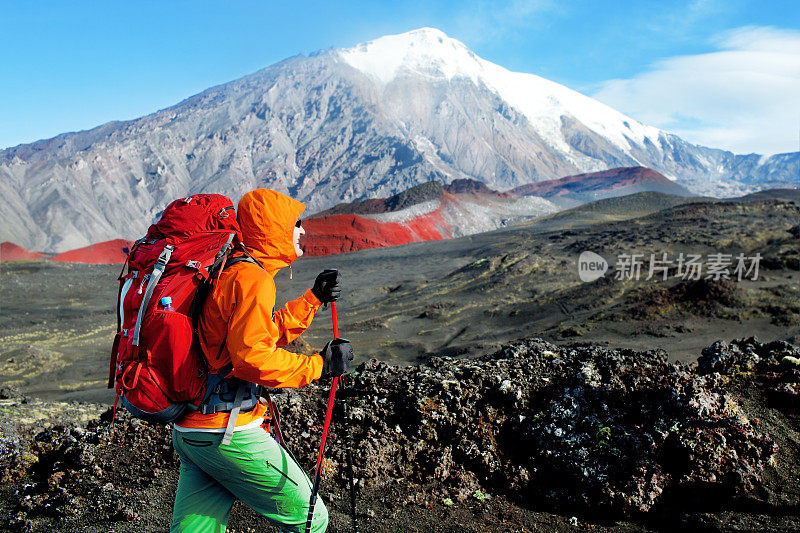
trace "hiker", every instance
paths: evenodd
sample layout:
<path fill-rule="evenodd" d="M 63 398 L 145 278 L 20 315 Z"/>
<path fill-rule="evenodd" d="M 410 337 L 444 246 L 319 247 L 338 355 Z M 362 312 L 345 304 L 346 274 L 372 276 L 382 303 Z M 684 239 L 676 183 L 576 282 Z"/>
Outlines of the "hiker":
<path fill-rule="evenodd" d="M 301 203 L 273 190 L 257 189 L 246 194 L 239 203 L 237 215 L 247 253 L 237 252 L 232 256 L 206 300 L 198 321 L 199 339 L 212 373 L 232 365 L 232 376 L 220 385 L 205 407 L 181 417 L 174 424 L 173 445 L 180 459 L 180 474 L 173 512 L 172 531 L 224 531 L 233 502 L 238 498 L 284 531 L 304 531 L 312 487 L 307 475 L 263 427 L 268 408 L 259 398 L 257 386 L 298 388 L 322 377 L 344 374 L 354 355 L 349 342 L 328 343 L 319 354 L 308 356 L 291 353 L 281 348 L 304 332 L 322 304 L 336 301 L 340 294 L 340 275 L 335 271 L 325 271 L 317 277 L 313 287 L 278 311 L 273 312 L 276 293 L 273 277 L 302 254 L 298 240 L 304 232 L 299 217 L 306 207 Z M 329 513 L 319 499 L 316 505 L 311 531 L 326 531 Z M 239 414 L 225 435 L 233 416 L 231 412 Z"/>

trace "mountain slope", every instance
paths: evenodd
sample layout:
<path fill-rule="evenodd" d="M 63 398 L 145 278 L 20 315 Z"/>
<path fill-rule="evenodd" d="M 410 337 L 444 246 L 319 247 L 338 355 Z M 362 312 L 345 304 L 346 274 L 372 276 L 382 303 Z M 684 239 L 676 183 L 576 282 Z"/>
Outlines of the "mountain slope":
<path fill-rule="evenodd" d="M 545 198 L 563 207 L 571 207 L 600 199 L 633 194 L 645 191 L 650 191 L 681 196 L 692 196 L 691 192 L 657 172 L 643 167 L 628 167 L 583 174 L 528 184 L 515 188 L 507 193 L 513 196 L 536 196 Z"/>
<path fill-rule="evenodd" d="M 307 255 L 314 256 L 348 252 L 366 249 L 457 237 L 488 231 L 555 212 L 559 209 L 551 202 L 538 197 L 514 198 L 487 188 L 483 183 L 460 178 L 445 186 L 437 182 L 431 182 L 411 188 L 389 198 L 373 199 L 347 204 L 341 204 L 305 219 L 303 223 L 307 233 L 302 245 Z"/>
<path fill-rule="evenodd" d="M 568 88 L 532 75 L 513 73 L 478 58 L 461 43 L 434 29 L 423 29 L 396 36 L 389 36 L 346 50 L 325 50 L 308 57 L 296 56 L 230 83 L 211 88 L 172 107 L 132 121 L 109 123 L 88 131 L 72 133 L 0 151 L 1 240 L 11 240 L 31 249 L 61 251 L 115 238 L 135 238 L 142 234 L 158 213 L 171 199 L 200 192 L 221 192 L 237 200 L 246 190 L 268 186 L 304 201 L 312 212 L 371 196 L 387 196 L 431 180 L 447 183 L 460 178 L 476 179 L 499 191 L 538 181 L 621 166 L 648 166 L 698 193 L 730 196 L 768 186 L 785 186 L 798 175 L 798 154 L 742 156 L 692 145 L 675 136 L 643 125 Z"/>

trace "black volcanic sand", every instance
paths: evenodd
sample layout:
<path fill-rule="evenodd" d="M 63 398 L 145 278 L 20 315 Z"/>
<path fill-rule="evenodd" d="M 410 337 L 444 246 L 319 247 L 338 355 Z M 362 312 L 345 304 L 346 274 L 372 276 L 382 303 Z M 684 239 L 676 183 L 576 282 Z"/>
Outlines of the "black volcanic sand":
<path fill-rule="evenodd" d="M 536 338 L 507 344 L 498 352 L 472 360 L 433 358 L 421 366 L 397 367 L 375 360 L 362 364 L 350 378 L 342 395 L 351 407 L 361 531 L 523 531 L 546 530 L 641 531 L 645 530 L 794 531 L 800 528 L 800 497 L 797 412 L 800 348 L 783 342 L 761 343 L 752 339 L 711 345 L 694 365 L 670 363 L 661 351 L 612 350 L 593 346 L 557 346 Z M 179 463 L 171 449 L 169 428 L 143 423 L 121 414 L 112 433 L 109 412 L 95 419 L 96 406 L 28 401 L 9 388 L 0 391 L 5 412 L 0 450 L 0 524 L 12 531 L 150 531 L 167 529 Z M 281 409 L 289 445 L 303 465 L 312 465 L 326 397 L 325 384 L 273 395 Z M 322 493 L 331 506 L 332 531 L 349 531 L 347 494 L 344 488 L 341 410 L 336 410 Z M 265 521 L 237 503 L 231 522 L 231 531 L 271 530 Z M 43 418 L 25 420 L 25 412 L 48 412 L 55 417 L 43 428 Z"/>
<path fill-rule="evenodd" d="M 303 293 L 321 269 L 335 266 L 343 271 L 345 288 L 339 307 L 341 330 L 354 344 L 358 358 L 406 364 L 434 356 L 474 356 L 490 352 L 508 341 L 533 335 L 557 343 L 579 341 L 640 350 L 663 348 L 671 361 L 692 361 L 702 348 L 719 339 L 753 336 L 768 340 L 800 341 L 800 249 L 798 245 L 800 210 L 795 203 L 778 200 L 739 202 L 694 202 L 649 192 L 625 197 L 599 201 L 523 226 L 446 241 L 423 243 L 316 258 L 301 258 L 294 264 L 292 281 L 287 268 L 278 274 L 279 303 Z M 31 262 L 2 264 L 0 275 L 0 381 L 42 398 L 110 401 L 103 384 L 114 323 L 117 265 L 90 265 Z M 671 269 L 667 281 L 616 280 L 612 270 L 594 283 L 582 283 L 577 276 L 577 258 L 583 250 L 592 250 L 614 262 L 619 253 L 658 254 L 699 253 L 762 254 L 758 280 L 681 281 Z M 303 338 L 316 350 L 331 336 L 330 313 L 323 310 Z M 624 221 L 605 221 L 643 212 L 651 214 Z M 668 208 L 652 213 L 662 201 Z"/>

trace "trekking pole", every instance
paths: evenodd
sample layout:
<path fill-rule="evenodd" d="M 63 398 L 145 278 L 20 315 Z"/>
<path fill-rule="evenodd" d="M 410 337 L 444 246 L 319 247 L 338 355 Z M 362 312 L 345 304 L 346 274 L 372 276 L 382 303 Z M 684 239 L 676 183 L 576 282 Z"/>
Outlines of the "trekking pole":
<path fill-rule="evenodd" d="M 334 376 L 332 381 L 324 423 L 320 447 L 315 470 L 315 477 L 309 504 L 305 533 L 310 533 L 319 486 L 325 446 L 332 415 L 333 405 L 336 391 L 339 380 L 339 376 Z M 331 307 L 334 338 L 338 338 L 338 323 L 335 302 L 331 302 Z"/>

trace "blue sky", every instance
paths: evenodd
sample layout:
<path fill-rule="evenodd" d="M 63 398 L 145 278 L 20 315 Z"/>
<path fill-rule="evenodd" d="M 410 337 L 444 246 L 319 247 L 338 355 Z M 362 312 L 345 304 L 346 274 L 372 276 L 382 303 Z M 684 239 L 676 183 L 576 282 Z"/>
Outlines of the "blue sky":
<path fill-rule="evenodd" d="M 797 150 L 800 125 L 800 2 L 731 0 L 627 1 L 481 0 L 364 2 L 186 1 L 88 2 L 30 2 L 0 0 L 0 49 L 3 53 L 0 80 L 0 148 L 90 127 L 109 121 L 134 118 L 173 104 L 212 85 L 228 81 L 293 55 L 330 47 L 346 47 L 384 35 L 426 26 L 435 27 L 464 43 L 482 57 L 510 69 L 537 74 L 597 98 L 646 123 L 677 133 L 690 141 L 740 152 L 772 153 Z"/>

